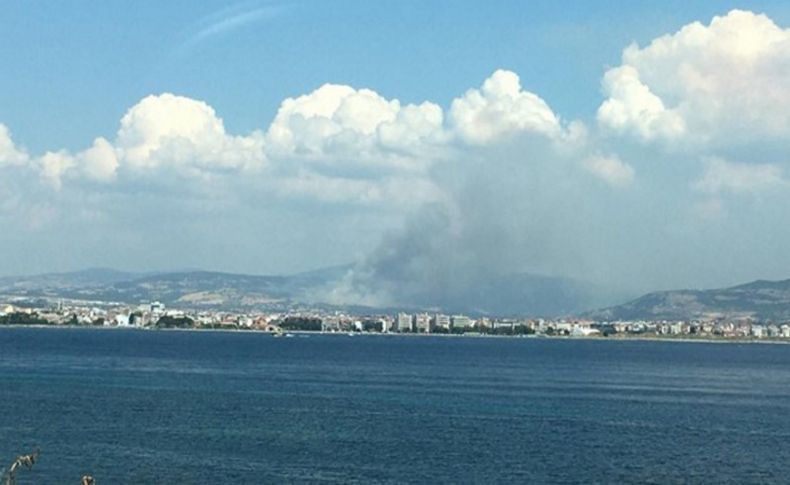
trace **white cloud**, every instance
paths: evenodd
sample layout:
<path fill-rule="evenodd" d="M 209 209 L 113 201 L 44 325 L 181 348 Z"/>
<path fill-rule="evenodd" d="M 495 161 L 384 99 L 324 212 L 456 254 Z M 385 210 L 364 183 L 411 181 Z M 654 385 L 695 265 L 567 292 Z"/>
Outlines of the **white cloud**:
<path fill-rule="evenodd" d="M 326 203 L 339 203 L 369 206 L 379 206 L 383 205 L 400 209 L 417 207 L 424 203 L 436 200 L 441 197 L 441 191 L 429 180 L 418 177 L 394 177 L 372 180 L 331 177 L 306 170 L 300 170 L 296 175 L 278 178 L 271 187 L 273 191 L 283 196 L 301 198 L 306 197 Z"/>
<path fill-rule="evenodd" d="M 789 182 L 784 177 L 781 167 L 771 164 L 751 164 L 730 162 L 720 158 L 709 158 L 704 161 L 704 171 L 702 177 L 693 184 L 693 188 L 703 193 L 712 194 L 728 193 L 735 194 L 754 194 L 789 187 Z"/>
<path fill-rule="evenodd" d="M 372 90 L 364 89 L 357 90 L 349 86 L 326 84 L 308 94 L 284 100 L 266 134 L 267 150 L 271 157 L 297 158 L 307 162 L 311 161 L 354 164 L 395 169 L 418 170 L 424 168 L 426 160 L 420 151 L 430 145 L 439 143 L 443 137 L 443 115 L 440 106 L 427 102 L 417 105 L 403 105 L 397 100 L 387 100 Z"/>
<path fill-rule="evenodd" d="M 122 119 L 115 146 L 118 152 L 120 165 L 139 171 L 149 171 L 161 166 L 180 166 L 198 170 L 218 170 L 252 166 L 264 162 L 262 135 L 254 133 L 247 137 L 227 135 L 222 121 L 207 103 L 167 93 L 159 95 L 146 97 L 128 111 Z"/>
<path fill-rule="evenodd" d="M 344 85 L 326 84 L 307 94 L 284 100 L 269 127 L 242 137 L 229 134 L 214 109 L 206 102 L 168 93 L 147 96 L 130 108 L 120 121 L 116 139 L 96 138 L 91 146 L 81 152 L 51 151 L 32 159 L 41 179 L 58 190 L 65 184 L 79 186 L 81 178 L 107 184 L 151 175 L 164 183 L 176 176 L 200 182 L 189 185 L 195 194 L 216 194 L 244 184 L 245 189 L 289 198 L 299 197 L 320 202 L 385 207 L 403 211 L 445 197 L 430 172 L 437 162 L 469 160 L 463 151 L 469 144 L 496 149 L 498 142 L 520 134 L 535 135 L 552 143 L 553 148 L 574 148 L 584 144 L 588 136 L 583 122 L 572 122 L 565 127 L 542 98 L 522 89 L 517 74 L 499 69 L 486 79 L 480 89 L 472 89 L 453 101 L 446 124 L 444 110 L 434 103 L 402 104 L 398 99 L 388 99 L 369 89 L 357 89 Z M 618 160 L 590 160 L 587 168 L 612 185 L 626 185 L 633 177 L 632 169 Z M 0 154 L 17 163 L 28 156 L 14 146 L 5 127 L 0 126 Z"/>
<path fill-rule="evenodd" d="M 598 120 L 606 126 L 620 133 L 632 133 L 645 140 L 651 140 L 658 137 L 669 138 L 680 136 L 685 132 L 685 122 L 676 112 L 666 109 L 661 99 L 653 93 L 647 85 L 643 84 L 639 78 L 639 72 L 632 66 L 626 65 L 608 71 L 604 78 L 604 88 L 609 97 L 598 109 Z"/>
<path fill-rule="evenodd" d="M 308 94 L 284 100 L 266 133 L 266 153 L 271 161 L 273 181 L 277 192 L 291 196 L 298 194 L 327 202 L 355 202 L 363 205 L 380 204 L 392 206 L 405 201 L 410 207 L 432 198 L 431 191 L 425 189 L 425 173 L 442 154 L 446 147 L 443 110 L 431 102 L 404 105 L 395 99 L 389 100 L 369 89 L 357 89 L 343 85 L 326 84 Z"/>
<path fill-rule="evenodd" d="M 485 81 L 480 89 L 471 89 L 452 102 L 449 118 L 452 125 L 463 140 L 473 144 L 484 144 L 492 142 L 499 138 L 521 132 L 530 132 L 552 137 L 562 135 L 561 122 L 545 101 L 535 94 L 522 89 L 518 75 L 508 70 L 497 70 Z"/>
<path fill-rule="evenodd" d="M 643 140 L 662 139 L 720 146 L 790 135 L 790 38 L 790 30 L 780 28 L 767 16 L 734 9 L 725 16 L 715 17 L 707 26 L 697 22 L 686 25 L 676 33 L 659 37 L 643 48 L 633 44 L 624 50 L 621 66 L 610 69 L 604 77 L 604 89 L 608 97 L 598 110 L 598 120 L 602 126 L 618 132 L 632 134 Z"/>
<path fill-rule="evenodd" d="M 598 154 L 589 157 L 583 160 L 583 166 L 594 175 L 614 187 L 623 187 L 631 185 L 635 177 L 633 168 L 629 165 L 622 161 L 615 155 L 606 156 Z"/>
<path fill-rule="evenodd" d="M 62 184 L 62 177 L 75 166 L 75 158 L 65 151 L 59 151 L 57 152 L 48 152 L 35 161 L 40 167 L 40 175 L 54 188 L 60 191 Z"/>
<path fill-rule="evenodd" d="M 4 124 L 0 123 L 0 166 L 7 165 L 21 165 L 28 161 L 29 157 L 25 151 L 19 148 L 14 143 L 10 131 Z"/>
<path fill-rule="evenodd" d="M 75 155 L 65 150 L 54 152 L 47 152 L 42 156 L 35 159 L 34 163 L 38 168 L 40 176 L 51 186 L 57 190 L 61 189 L 64 178 L 76 178 L 82 175 L 93 181 L 106 182 L 114 180 L 119 163 L 116 154 L 116 150 L 106 139 L 98 137 L 91 147 Z"/>
<path fill-rule="evenodd" d="M 90 178 L 99 181 L 109 181 L 115 178 L 119 163 L 115 149 L 110 142 L 100 137 L 95 140 L 93 145 L 78 156 L 80 166 L 83 172 Z"/>

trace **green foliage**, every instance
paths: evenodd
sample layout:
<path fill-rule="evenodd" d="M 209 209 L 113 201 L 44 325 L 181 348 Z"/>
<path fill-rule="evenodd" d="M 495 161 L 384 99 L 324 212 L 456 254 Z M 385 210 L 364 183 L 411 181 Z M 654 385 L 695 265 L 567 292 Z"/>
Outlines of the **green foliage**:
<path fill-rule="evenodd" d="M 366 332 L 383 332 L 383 325 L 381 321 L 371 320 L 365 320 L 363 323 L 363 330 Z"/>
<path fill-rule="evenodd" d="M 175 317 L 167 315 L 160 317 L 156 324 L 156 328 L 194 328 L 194 321 L 190 318 L 185 316 L 181 317 Z"/>
<path fill-rule="evenodd" d="M 39 317 L 36 313 L 15 312 L 0 317 L 0 325 L 51 325 L 52 323 L 45 319 Z"/>
<path fill-rule="evenodd" d="M 279 323 L 280 327 L 284 330 L 307 331 L 322 331 L 322 323 L 320 318 L 306 317 L 298 317 L 292 316 L 286 318 Z"/>

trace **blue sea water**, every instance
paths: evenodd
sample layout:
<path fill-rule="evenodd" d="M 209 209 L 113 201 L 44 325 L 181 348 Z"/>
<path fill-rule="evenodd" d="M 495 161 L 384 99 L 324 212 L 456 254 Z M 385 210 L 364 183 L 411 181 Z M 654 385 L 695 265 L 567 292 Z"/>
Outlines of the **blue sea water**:
<path fill-rule="evenodd" d="M 790 345 L 679 343 L 632 341 L 318 335 L 277 338 L 259 333 L 3 328 L 0 332 L 0 458 L 6 461 L 37 446 L 42 455 L 33 470 L 19 473 L 20 484 L 77 484 L 82 474 L 91 473 L 100 484 L 425 483 L 780 483 L 790 479 Z"/>

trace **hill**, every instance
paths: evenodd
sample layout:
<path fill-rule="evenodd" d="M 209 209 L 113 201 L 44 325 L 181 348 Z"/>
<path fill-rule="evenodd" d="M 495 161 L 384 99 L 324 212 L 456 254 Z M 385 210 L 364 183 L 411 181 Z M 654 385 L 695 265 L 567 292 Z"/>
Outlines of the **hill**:
<path fill-rule="evenodd" d="M 302 297 L 308 289 L 339 277 L 345 266 L 286 276 L 264 276 L 205 271 L 190 271 L 159 273 L 134 273 L 103 269 L 29 276 L 0 278 L 0 294 L 33 298 L 64 298 L 91 301 L 116 302 L 133 304 L 151 301 L 159 301 L 172 306 L 223 308 L 286 306 Z"/>
<path fill-rule="evenodd" d="M 737 318 L 749 317 L 758 319 L 779 321 L 790 320 L 790 280 L 773 281 L 760 280 L 723 289 L 662 291 L 650 293 L 624 304 L 590 312 L 586 316 L 599 319 L 612 320 L 635 320 L 639 319 L 652 320 L 658 319 L 677 320 L 714 317 Z"/>
<path fill-rule="evenodd" d="M 514 274 L 477 282 L 474 286 L 457 291 L 412 295 L 399 307 L 375 309 L 351 305 L 329 305 L 322 302 L 319 297 L 342 280 L 352 266 L 344 265 L 291 275 L 267 276 L 205 271 L 188 271 L 157 273 L 133 273 L 104 269 L 95 269 L 76 272 L 0 278 L 0 294 L 35 299 L 53 299 L 62 298 L 87 301 L 135 304 L 143 302 L 160 301 L 171 307 L 219 309 L 259 309 L 280 310 L 306 304 L 313 306 L 362 312 L 373 311 L 441 311 L 447 313 L 467 313 L 473 315 L 523 315 L 544 316 L 567 315 L 610 302 L 594 286 L 567 279 L 527 274 Z"/>

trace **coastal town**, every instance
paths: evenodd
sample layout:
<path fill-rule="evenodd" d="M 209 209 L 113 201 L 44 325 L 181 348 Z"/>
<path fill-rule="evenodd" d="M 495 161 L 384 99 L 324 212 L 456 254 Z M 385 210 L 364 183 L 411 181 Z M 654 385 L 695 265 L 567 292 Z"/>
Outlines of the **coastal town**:
<path fill-rule="evenodd" d="M 628 338 L 687 338 L 747 340 L 790 340 L 790 322 L 759 321 L 749 317 L 721 317 L 676 321 L 661 320 L 611 321 L 599 321 L 581 318 L 515 318 L 456 315 L 425 312 L 363 315 L 337 311 L 306 309 L 283 312 L 240 312 L 167 308 L 165 304 L 157 301 L 134 305 L 65 302 L 61 300 L 45 305 L 35 305 L 23 300 L 15 299 L 9 302 L 0 302 L 0 326 L 67 326 L 142 329 L 240 330 L 266 332 L 279 336 L 297 332 L 400 334 L 434 334 L 480 336 L 518 336 Z"/>

